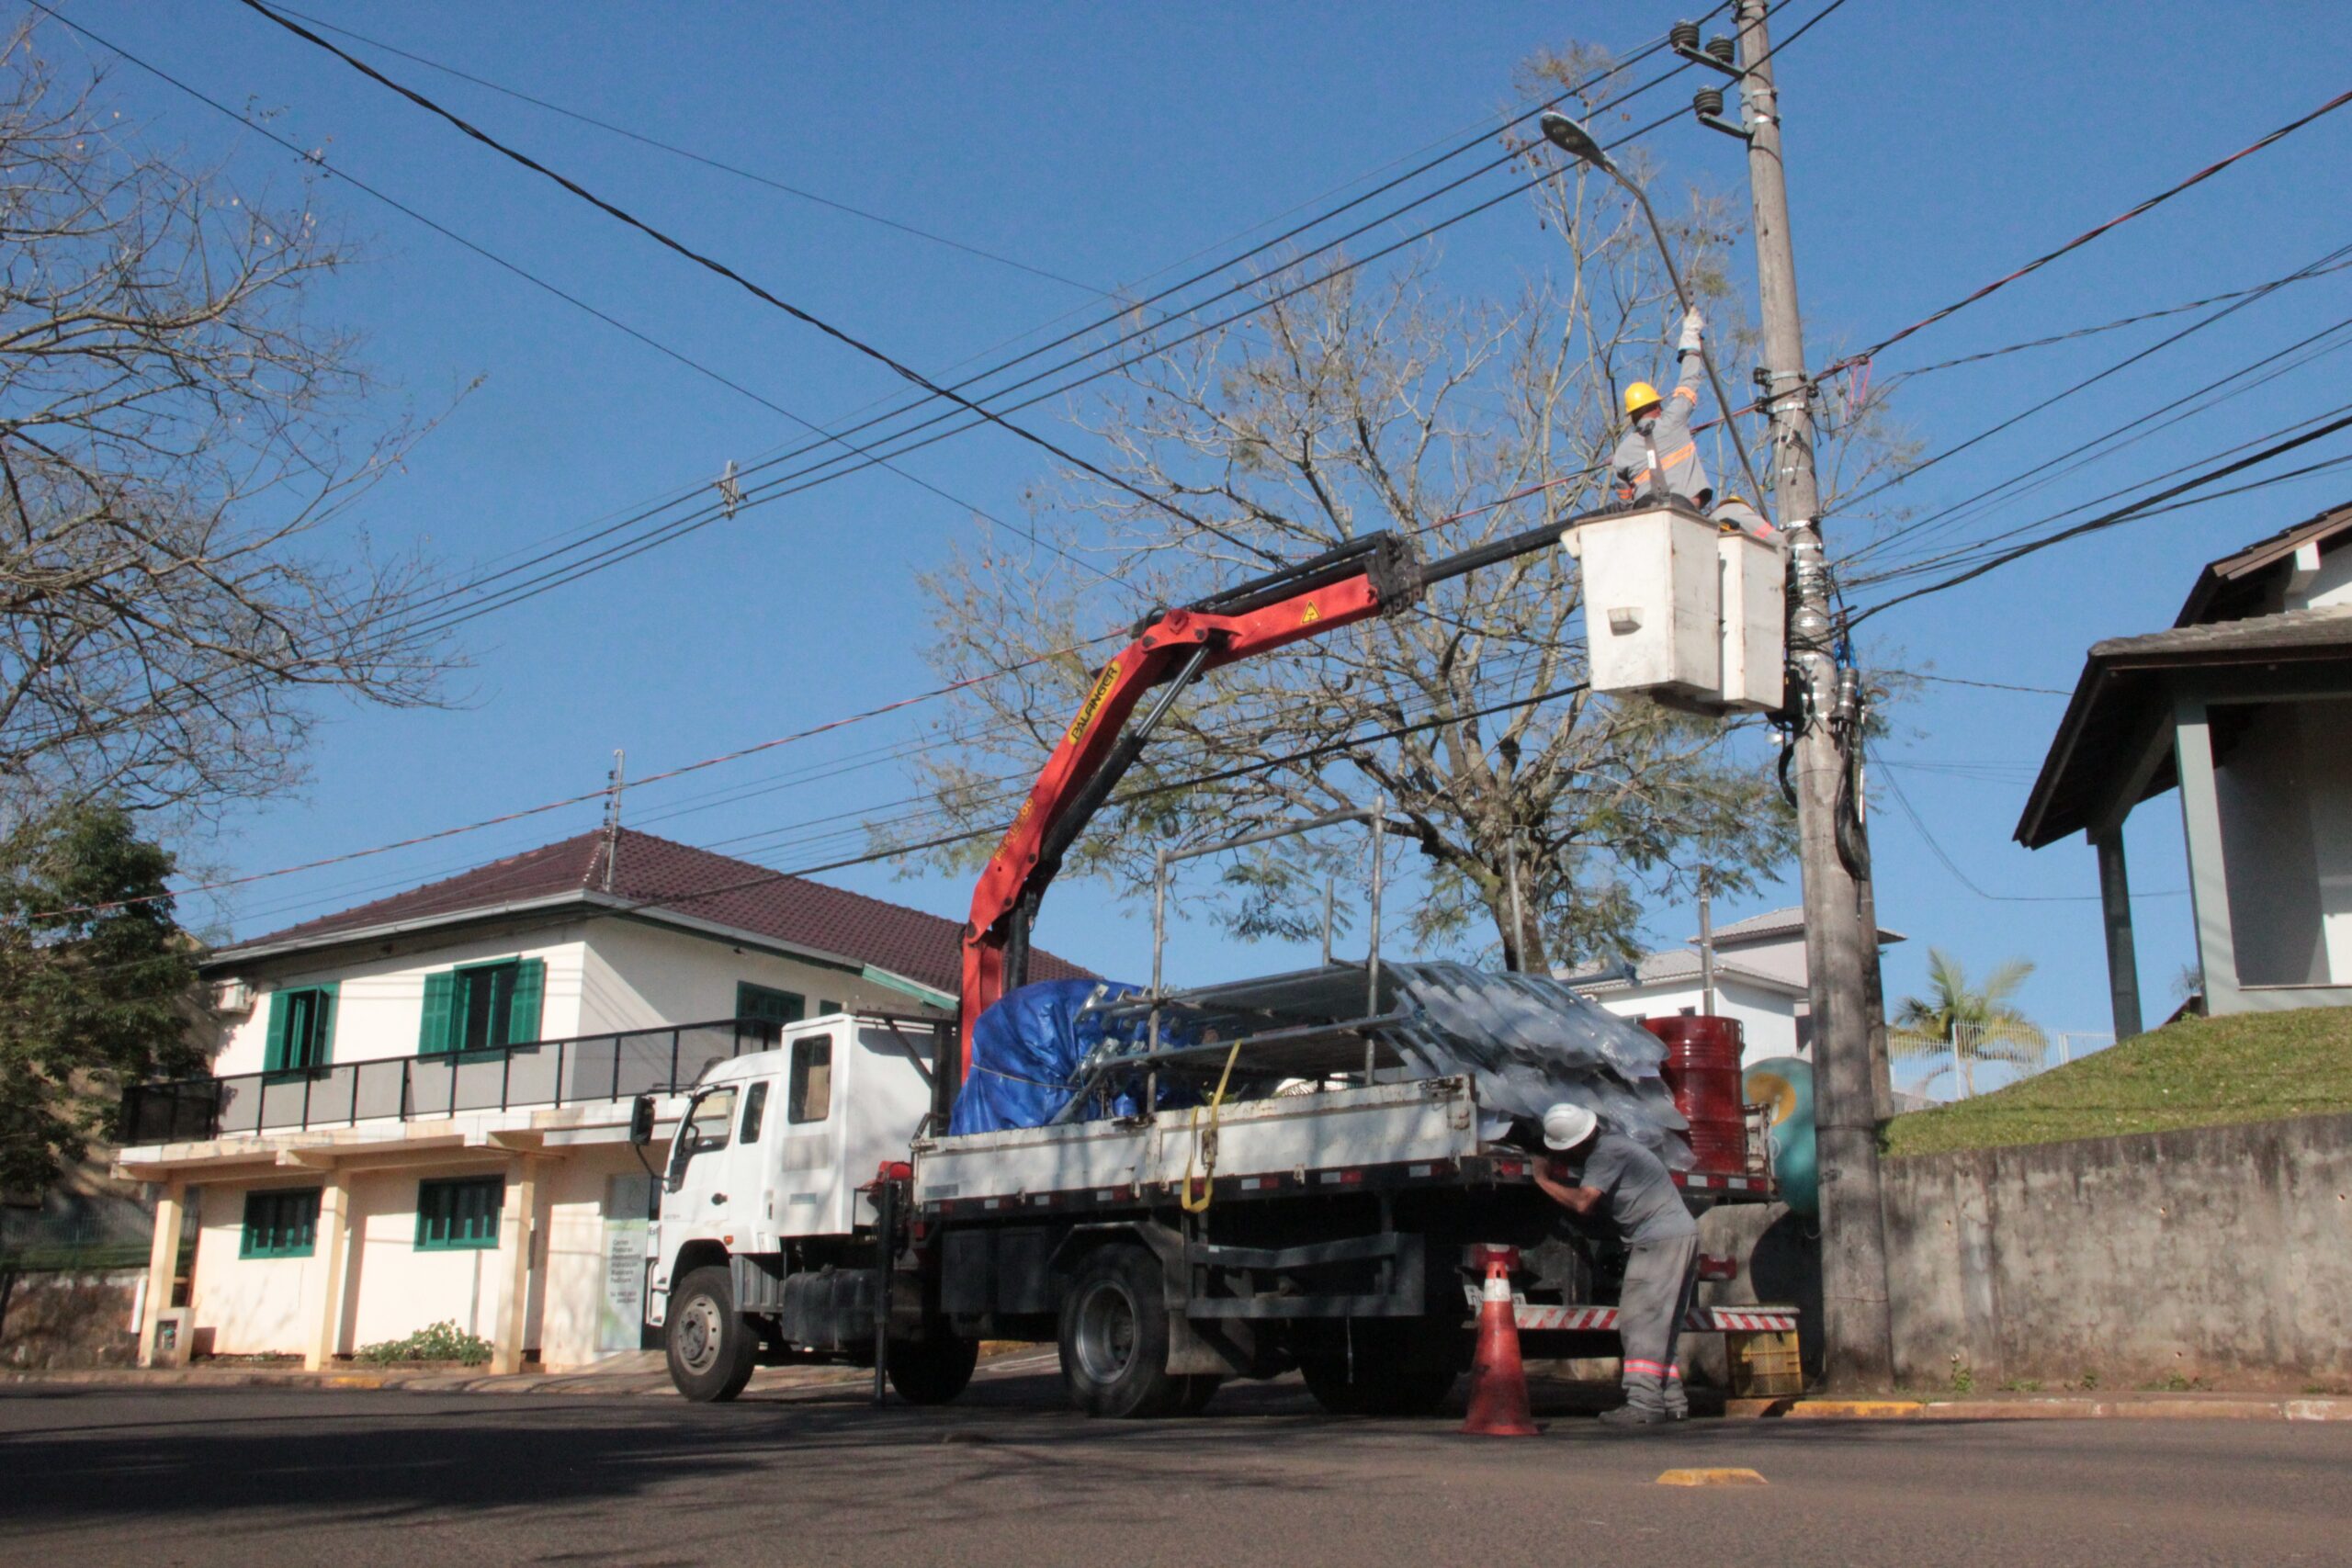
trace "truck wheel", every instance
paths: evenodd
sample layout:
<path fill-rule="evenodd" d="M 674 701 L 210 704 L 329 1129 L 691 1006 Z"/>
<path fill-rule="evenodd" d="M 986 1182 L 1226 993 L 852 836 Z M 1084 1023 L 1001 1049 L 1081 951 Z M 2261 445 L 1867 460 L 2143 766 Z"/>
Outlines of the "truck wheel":
<path fill-rule="evenodd" d="M 1343 1416 L 1419 1416 L 1432 1415 L 1442 1408 L 1463 1368 L 1455 1325 L 1412 1320 L 1355 1325 L 1353 1359 L 1344 1352 L 1301 1356 L 1300 1370 L 1311 1394 L 1328 1413 Z"/>
<path fill-rule="evenodd" d="M 672 1298 L 665 1334 L 668 1367 L 674 1387 L 692 1402 L 720 1402 L 733 1400 L 746 1386 L 753 1370 L 761 1340 L 753 1326 L 734 1310 L 729 1270 L 726 1267 L 710 1266 L 691 1270 Z"/>
<path fill-rule="evenodd" d="M 978 1342 L 952 1332 L 942 1325 L 922 1341 L 891 1342 L 888 1351 L 888 1379 L 898 1394 L 910 1404 L 928 1405 L 948 1403 L 961 1393 L 971 1380 L 977 1360 Z"/>
<path fill-rule="evenodd" d="M 1061 1303 L 1059 1328 L 1060 1362 L 1066 1387 L 1074 1407 L 1091 1416 L 1115 1418 L 1147 1418 L 1169 1414 L 1185 1390 L 1185 1382 L 1166 1371 L 1170 1335 L 1159 1266 L 1150 1253 L 1136 1245 L 1113 1245 L 1092 1253 L 1080 1269 Z"/>
<path fill-rule="evenodd" d="M 1176 1402 L 1173 1413 L 1180 1416 L 1192 1416 L 1203 1414 L 1225 1379 L 1214 1374 L 1193 1374 L 1182 1379 L 1183 1387 Z"/>

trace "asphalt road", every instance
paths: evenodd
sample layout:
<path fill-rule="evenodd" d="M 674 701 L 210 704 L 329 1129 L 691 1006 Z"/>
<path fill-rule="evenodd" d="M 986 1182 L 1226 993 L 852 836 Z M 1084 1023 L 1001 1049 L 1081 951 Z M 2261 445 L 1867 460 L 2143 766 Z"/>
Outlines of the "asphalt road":
<path fill-rule="evenodd" d="M 18 1386 L 0 1392 L 0 1562 L 82 1564 L 566 1563 L 1147 1564 L 1345 1563 L 1360 1568 L 1482 1564 L 1928 1564 L 2352 1563 L 2352 1424 L 2088 1421 L 1859 1423 L 1703 1421 L 1667 1433 L 1614 1434 L 1565 1415 L 1531 1440 L 1462 1438 L 1448 1421 L 1340 1421 L 1322 1416 L 1294 1383 L 1227 1389 L 1203 1418 L 1143 1424 L 1094 1423 L 1066 1413 L 1049 1376 L 987 1378 L 946 1410 L 873 1409 L 838 1389 L 698 1408 L 666 1398 Z M 1683 1466 L 1751 1466 L 1767 1487 L 1684 1490 L 1656 1483 L 1660 1471 Z"/>

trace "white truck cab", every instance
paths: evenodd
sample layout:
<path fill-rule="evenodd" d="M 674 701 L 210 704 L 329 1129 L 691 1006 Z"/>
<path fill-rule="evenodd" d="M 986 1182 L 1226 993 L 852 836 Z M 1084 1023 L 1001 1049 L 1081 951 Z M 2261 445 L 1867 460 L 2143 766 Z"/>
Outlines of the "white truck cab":
<path fill-rule="evenodd" d="M 927 1021 L 837 1013 L 783 1026 L 776 1045 L 714 1064 L 690 1090 L 639 1112 L 640 1133 L 673 1120 L 655 1235 L 647 1321 L 667 1328 L 673 1374 L 684 1389 L 738 1390 L 764 1348 L 772 1358 L 803 1348 L 854 1352 L 873 1334 L 872 1232 L 877 1215 L 871 1189 L 880 1166 L 904 1159 L 932 1107 L 936 1034 Z"/>

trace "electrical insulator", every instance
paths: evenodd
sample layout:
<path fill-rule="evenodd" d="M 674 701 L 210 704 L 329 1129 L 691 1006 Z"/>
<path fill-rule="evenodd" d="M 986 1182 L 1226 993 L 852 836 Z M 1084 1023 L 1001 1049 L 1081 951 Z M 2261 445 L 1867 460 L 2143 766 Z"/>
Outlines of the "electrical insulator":
<path fill-rule="evenodd" d="M 1702 116 L 1720 117 L 1724 109 L 1724 95 L 1720 89 L 1710 86 L 1698 89 L 1694 94 L 1692 103 L 1695 112 Z"/>
<path fill-rule="evenodd" d="M 1727 66 L 1736 62 L 1736 44 L 1730 37 L 1720 36 L 1710 39 L 1705 46 L 1705 53 Z"/>
<path fill-rule="evenodd" d="M 1670 28 L 1668 36 L 1671 46 L 1677 49 L 1696 49 L 1701 39 L 1699 23 L 1690 21 L 1679 21 Z"/>

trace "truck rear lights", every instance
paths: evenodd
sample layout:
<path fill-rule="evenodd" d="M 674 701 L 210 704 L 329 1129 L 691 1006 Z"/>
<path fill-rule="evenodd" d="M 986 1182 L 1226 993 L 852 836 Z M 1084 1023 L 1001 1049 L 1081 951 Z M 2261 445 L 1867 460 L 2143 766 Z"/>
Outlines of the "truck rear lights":
<path fill-rule="evenodd" d="M 1697 1276 L 1699 1280 L 1709 1281 L 1727 1281 L 1737 1279 L 1739 1269 L 1737 1259 L 1733 1257 L 1714 1257 L 1702 1253 L 1698 1260 Z"/>

